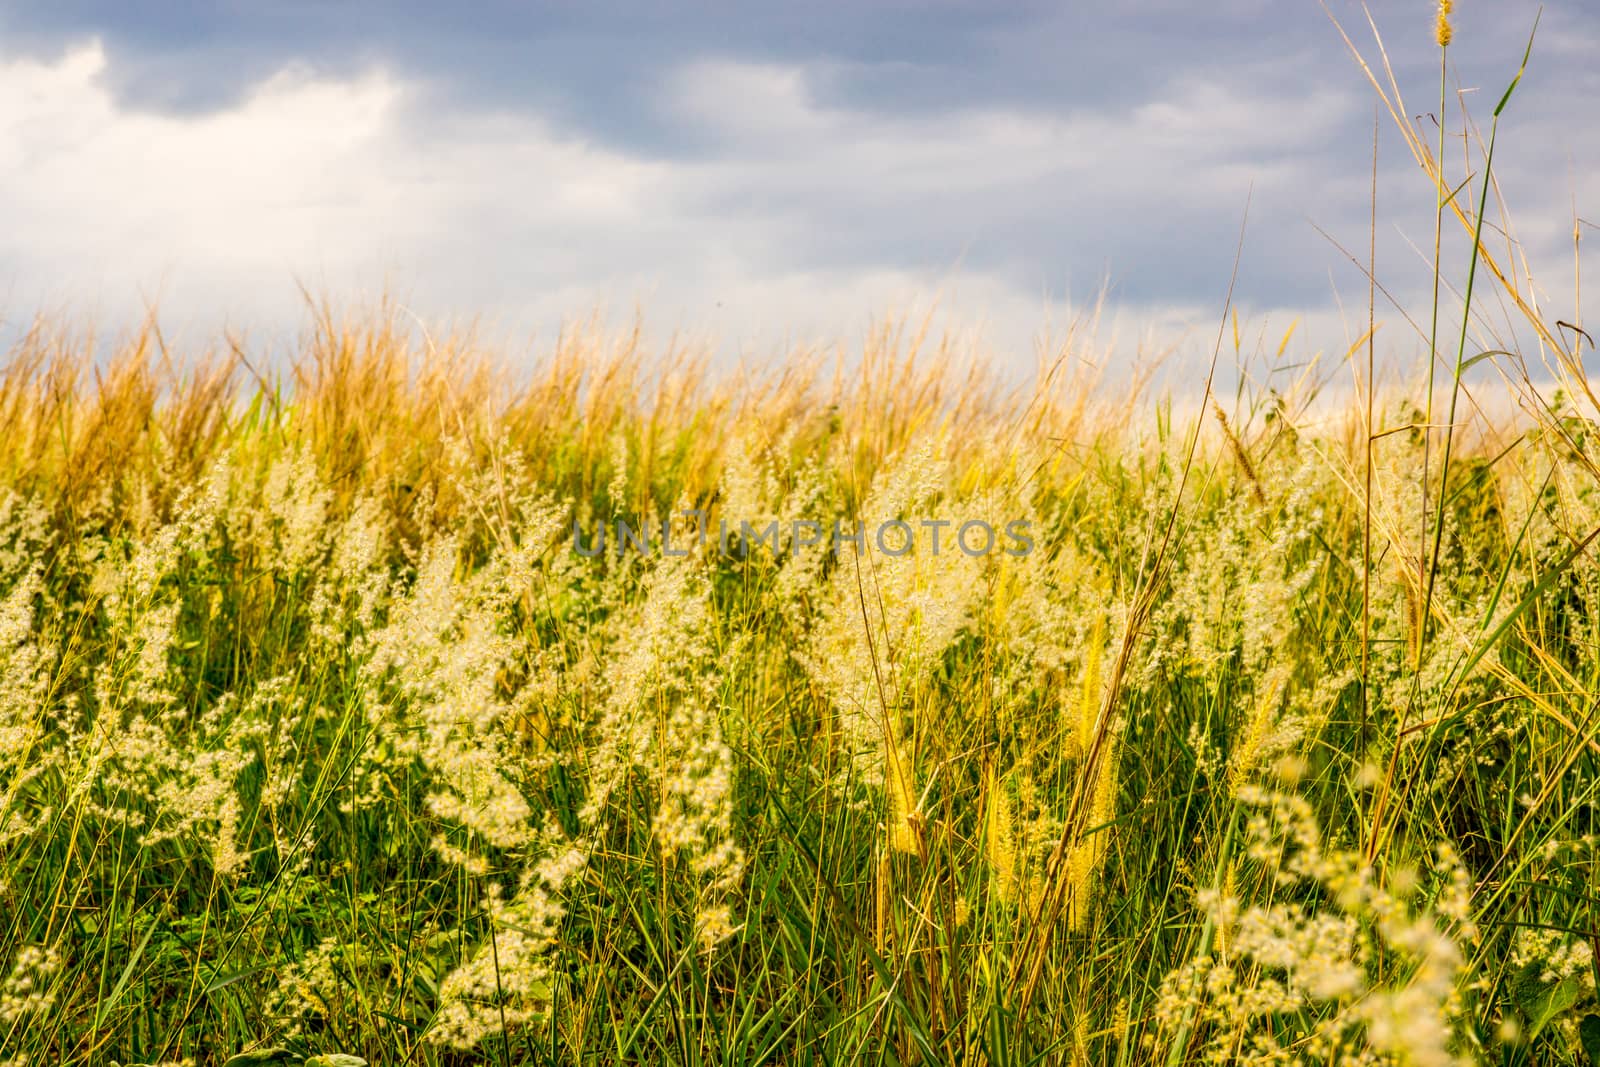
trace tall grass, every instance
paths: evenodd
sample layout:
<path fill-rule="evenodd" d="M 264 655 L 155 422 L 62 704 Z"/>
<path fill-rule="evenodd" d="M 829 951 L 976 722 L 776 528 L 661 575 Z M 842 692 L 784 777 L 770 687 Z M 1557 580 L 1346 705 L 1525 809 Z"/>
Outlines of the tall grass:
<path fill-rule="evenodd" d="M 152 324 L 108 362 L 41 324 L 11 354 L 0 379 L 0 1055 L 3 1063 L 528 1063 L 1600 1063 L 1595 961 L 1600 775 L 1600 507 L 1593 399 L 1573 334 L 1540 317 L 1526 280 L 1485 248 L 1494 171 L 1454 176 L 1416 133 L 1380 54 L 1367 66 L 1441 205 L 1474 235 L 1459 336 L 1449 352 L 1446 421 L 1435 422 L 1433 389 L 1378 391 L 1369 361 L 1349 410 L 1305 418 L 1310 394 L 1202 403 L 1188 426 L 1132 388 L 1101 389 L 1073 337 L 1014 392 L 916 330 L 881 329 L 848 361 L 799 352 L 768 371 L 716 375 L 686 353 L 651 354 L 636 333 L 573 332 L 533 371 L 513 375 L 466 336 L 417 339 L 390 310 L 347 322 L 323 308 L 295 361 L 272 371 L 234 345 L 209 362 L 174 358 Z M 1497 424 L 1460 398 L 1475 357 L 1467 337 L 1485 284 L 1524 320 L 1562 389 L 1549 390 L 1521 355 L 1489 354 L 1524 414 Z M 1000 532 L 989 551 L 965 551 L 962 524 Z"/>

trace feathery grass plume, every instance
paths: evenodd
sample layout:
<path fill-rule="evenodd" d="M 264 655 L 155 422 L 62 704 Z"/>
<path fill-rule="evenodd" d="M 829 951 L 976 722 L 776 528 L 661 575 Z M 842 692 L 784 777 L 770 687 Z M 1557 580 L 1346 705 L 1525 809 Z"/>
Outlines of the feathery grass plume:
<path fill-rule="evenodd" d="M 440 1009 L 426 1035 L 432 1044 L 462 1049 L 473 1049 L 491 1035 L 510 1035 L 545 1015 L 554 996 L 550 953 L 565 909 L 559 900 L 562 887 L 582 866 L 582 854 L 574 850 L 525 874 L 516 894 L 507 901 L 499 882 L 488 883 L 484 904 L 488 931 L 465 962 L 448 973 L 439 985 Z"/>
<path fill-rule="evenodd" d="M 888 830 L 895 850 L 920 851 L 916 739 L 927 724 L 902 710 L 911 708 L 940 658 L 969 620 L 971 608 L 981 587 L 982 559 L 962 551 L 934 553 L 932 539 L 938 531 L 917 528 L 947 497 L 951 463 L 937 434 L 928 436 L 915 450 L 884 466 L 862 504 L 859 530 L 865 544 L 846 548 L 832 570 L 820 614 L 797 658 L 832 703 L 843 744 L 863 782 L 886 787 L 890 808 Z"/>
<path fill-rule="evenodd" d="M 1071 736 L 1071 752 L 1075 758 L 1082 759 L 1088 754 L 1092 746 L 1103 707 L 1102 701 L 1104 684 L 1101 669 L 1101 663 L 1105 640 L 1105 626 L 1103 617 L 1095 616 L 1084 649 L 1080 673 L 1080 694 L 1076 705 Z"/>
<path fill-rule="evenodd" d="M 803 635 L 810 631 L 823 594 L 828 590 L 824 578 L 835 555 L 829 528 L 813 545 L 793 537 L 791 525 L 789 539 L 784 543 L 785 554 L 774 580 L 774 590 L 780 612 L 794 634 Z M 790 484 L 777 509 L 779 514 L 818 522 L 821 527 L 838 514 L 837 489 L 824 465 L 814 455 L 805 459 L 798 469 L 789 471 Z"/>
<path fill-rule="evenodd" d="M 367 635 L 378 626 L 380 610 L 388 603 L 394 578 L 389 560 L 395 549 L 393 526 L 376 497 L 362 494 L 352 502 L 349 512 L 330 533 L 331 548 L 327 566 L 317 569 L 308 599 L 308 613 L 312 621 L 312 638 L 329 648 L 342 647 L 358 660 L 364 657 Z"/>
<path fill-rule="evenodd" d="M 1114 728 L 1108 732 L 1105 752 L 1101 759 L 1094 783 L 1087 816 L 1085 833 L 1074 843 L 1068 856 L 1065 906 L 1071 928 L 1080 931 L 1085 928 L 1095 896 L 1096 881 L 1110 843 L 1112 829 L 1110 824 L 1115 817 L 1119 759 L 1121 754 L 1120 732 Z"/>
<path fill-rule="evenodd" d="M 1301 798 L 1246 787 L 1240 798 L 1250 809 L 1247 850 L 1265 875 L 1262 902 L 1252 903 L 1232 893 L 1200 892 L 1197 902 L 1218 927 L 1227 950 L 1205 954 L 1166 976 L 1155 1007 L 1156 1022 L 1169 1030 L 1189 1019 L 1205 1061 L 1248 1054 L 1253 1061 L 1403 1063 L 1442 1067 L 1458 1063 L 1463 1010 L 1459 987 L 1465 960 L 1458 943 L 1477 937 L 1468 913 L 1471 887 L 1451 849 L 1440 849 L 1435 867 L 1441 886 L 1431 909 L 1412 907 L 1406 898 L 1416 890 L 1410 879 L 1394 873 L 1386 882 L 1354 853 L 1326 846 L 1308 804 Z M 1299 1019 L 1287 1036 L 1274 1021 Z"/>
<path fill-rule="evenodd" d="M 720 518 L 731 532 L 742 531 L 747 523 L 753 531 L 764 531 L 774 522 L 779 524 L 778 545 L 762 538 L 755 544 L 774 552 L 788 547 L 783 527 L 787 518 L 791 521 L 807 513 L 785 514 L 774 509 L 782 500 L 782 493 L 775 481 L 773 467 L 764 450 L 742 433 L 728 442 L 724 452 L 723 465 L 719 480 Z"/>
<path fill-rule="evenodd" d="M 653 769 L 660 798 L 651 822 L 658 849 L 668 859 L 684 858 L 694 879 L 696 904 L 694 927 L 701 951 L 709 952 L 738 931 L 728 903 L 742 880 L 746 864 L 744 851 L 734 840 L 735 770 L 733 753 L 724 737 L 719 706 L 702 693 L 687 693 L 673 705 L 659 727 Z M 713 661 L 708 658 L 697 664 L 706 690 L 714 689 L 720 679 Z M 711 649 L 709 633 L 684 632 L 686 646 Z M 735 650 L 725 650 L 724 661 L 738 654 Z"/>
<path fill-rule="evenodd" d="M 253 549 L 259 558 L 287 577 L 294 577 L 323 552 L 328 510 L 333 500 L 333 493 L 322 477 L 309 446 L 303 444 L 293 453 L 280 456 L 273 460 L 261 485 L 259 507 L 237 511 L 249 526 L 235 534 L 235 544 Z"/>
<path fill-rule="evenodd" d="M 510 716 L 510 706 L 500 692 L 499 675 L 514 655 L 514 642 L 501 630 L 489 571 L 463 583 L 457 580 L 460 549 L 455 536 L 444 536 L 425 543 L 410 590 L 391 607 L 387 624 L 371 638 L 372 655 L 363 666 L 369 727 L 385 739 L 373 754 L 397 767 L 418 760 L 430 773 L 427 809 L 449 828 L 435 835 L 434 842 L 441 856 L 476 873 L 486 873 L 487 859 L 478 848 L 508 849 L 527 843 L 533 834 L 532 809 L 502 757 L 502 725 Z M 413 729 L 397 729 L 397 715 L 417 725 Z"/>
<path fill-rule="evenodd" d="M 1072 1067 L 1088 1067 L 1089 1062 L 1088 1053 L 1090 1036 L 1089 1027 L 1089 1020 L 1087 1015 L 1080 1013 L 1073 1021 L 1073 1042 L 1071 1063 Z"/>
<path fill-rule="evenodd" d="M 1073 843 L 1067 858 L 1066 893 L 1065 905 L 1071 929 L 1085 929 L 1094 897 L 1095 878 L 1108 848 L 1111 831 L 1109 823 L 1114 820 L 1122 730 L 1114 723 L 1107 728 L 1090 795 L 1085 833 Z M 1100 727 L 1100 715 L 1112 713 L 1104 704 L 1104 686 L 1100 664 L 1105 639 L 1103 620 L 1096 618 L 1084 659 L 1074 741 L 1080 766 L 1086 765 Z"/>
<path fill-rule="evenodd" d="M 884 763 L 885 785 L 888 796 L 887 822 L 891 847 L 898 852 L 915 855 L 922 851 L 922 815 L 917 797 L 913 793 L 914 770 L 899 713 L 889 713 L 884 733 Z"/>
<path fill-rule="evenodd" d="M 0 1024 L 13 1028 L 29 1016 L 41 1015 L 50 1011 L 58 998 L 57 984 L 65 963 L 58 948 L 24 944 L 14 951 L 9 972 L 0 984 Z"/>
<path fill-rule="evenodd" d="M 655 713 L 657 705 L 669 708 L 692 698 L 710 703 L 714 698 L 714 682 L 698 670 L 711 660 L 708 592 L 699 571 L 681 559 L 666 559 L 645 571 L 635 598 L 625 603 L 606 626 L 605 695 L 603 706 L 591 730 L 594 746 L 589 758 L 587 793 L 578 818 L 583 825 L 596 824 L 632 770 L 657 765 L 652 750 L 658 738 Z"/>
<path fill-rule="evenodd" d="M 733 753 L 725 742 L 716 709 L 692 698 L 679 703 L 668 716 L 657 742 L 656 769 L 660 799 L 651 824 L 660 853 L 668 860 L 684 859 L 697 882 L 695 928 L 702 949 L 708 952 L 736 931 L 727 901 L 742 879 L 746 860 L 733 835 L 734 793 Z"/>
<path fill-rule="evenodd" d="M 265 1001 L 266 1014 L 279 1022 L 287 1036 L 298 1037 L 309 1027 L 345 1010 L 345 1002 L 354 992 L 345 976 L 354 974 L 363 961 L 360 946 L 344 946 L 332 937 L 326 937 L 308 951 L 282 968 L 275 986 Z"/>
<path fill-rule="evenodd" d="M 633 499 L 630 489 L 630 454 L 628 437 L 623 426 L 619 425 L 611 434 L 609 452 L 610 479 L 607 484 L 605 498 L 614 513 L 620 516 L 629 514 L 632 510 Z"/>
<path fill-rule="evenodd" d="M 742 879 L 746 858 L 733 838 L 734 762 L 722 728 L 718 695 L 721 663 L 738 654 L 732 649 L 716 650 L 705 556 L 696 549 L 683 556 L 664 556 L 646 570 L 636 596 L 607 626 L 606 697 L 590 732 L 586 798 L 577 815 L 584 842 L 597 842 L 606 823 L 627 813 L 623 787 L 635 773 L 650 783 L 656 799 L 648 820 L 657 851 L 670 870 L 681 861 L 697 904 L 693 924 L 701 949 L 709 951 L 736 931 L 728 902 Z M 691 528 L 682 524 L 673 535 L 679 544 L 693 544 Z"/>
<path fill-rule="evenodd" d="M 1261 689 L 1250 700 L 1251 711 L 1244 722 L 1244 729 L 1234 748 L 1228 765 L 1227 778 L 1229 791 L 1236 796 L 1243 787 L 1249 783 L 1265 759 L 1290 747 L 1299 737 L 1299 730 L 1292 725 L 1287 730 L 1283 729 L 1279 710 L 1285 688 L 1292 672 L 1292 663 L 1285 659 L 1271 666 L 1260 683 Z"/>
<path fill-rule="evenodd" d="M 997 777 L 991 765 L 985 767 L 984 790 L 987 816 L 985 834 L 985 852 L 989 867 L 991 891 L 1000 902 L 1009 904 L 1016 900 L 1019 880 L 1015 806 L 1005 782 Z"/>
<path fill-rule="evenodd" d="M 57 652 L 47 637 L 37 631 L 35 604 L 45 591 L 41 567 L 36 563 L 20 574 L 0 572 L 0 668 L 0 776 L 6 784 L 0 798 L 0 841 L 21 829 L 10 822 L 17 817 L 13 804 L 32 763 L 36 775 L 41 743 L 46 741 L 45 701 Z"/>
<path fill-rule="evenodd" d="M 1250 458 L 1248 451 L 1225 414 L 1219 402 L 1213 400 L 1212 407 L 1215 418 L 1222 431 L 1226 442 L 1258 503 L 1265 503 L 1265 495 L 1253 463 Z"/>
<path fill-rule="evenodd" d="M 232 738 L 222 737 L 224 747 L 202 752 L 189 752 L 162 769 L 164 773 L 154 780 L 150 798 L 155 808 L 149 829 L 140 839 L 141 846 L 148 848 L 202 831 L 207 837 L 212 868 L 218 876 L 238 875 L 247 856 L 239 851 L 238 840 L 242 807 L 236 786 L 241 775 L 256 764 L 254 755 L 233 746 Z"/>
<path fill-rule="evenodd" d="M 1453 0 L 1438 0 L 1435 24 L 1435 36 L 1436 44 L 1441 48 L 1446 48 L 1451 44 L 1453 37 L 1453 27 L 1450 21 L 1453 9 Z"/>

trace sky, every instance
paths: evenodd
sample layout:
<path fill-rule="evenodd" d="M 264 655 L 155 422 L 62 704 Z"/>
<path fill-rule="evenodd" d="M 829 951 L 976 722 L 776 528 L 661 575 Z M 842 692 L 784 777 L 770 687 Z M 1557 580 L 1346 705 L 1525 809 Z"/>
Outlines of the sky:
<path fill-rule="evenodd" d="M 1235 296 L 1244 347 L 1274 353 L 1285 329 L 1298 323 L 1284 361 L 1339 354 L 1365 328 L 1366 281 L 1339 246 L 1366 256 L 1376 96 L 1328 16 L 1337 17 L 1370 60 L 1379 55 L 1361 6 L 1342 0 L 1144 0 L 1088 5 L 959 0 L 790 4 L 299 0 L 126 4 L 118 0 L 0 1 L 0 331 L 13 337 L 40 313 L 124 331 L 155 306 L 166 334 L 199 344 L 230 329 L 267 347 L 289 343 L 309 320 L 302 288 L 348 312 L 373 308 L 385 293 L 432 330 L 469 322 L 497 344 L 532 353 L 593 314 L 620 328 L 639 316 L 652 337 L 686 336 L 732 358 L 773 359 L 789 345 L 857 341 L 885 317 L 929 315 L 1004 366 L 1032 369 L 1041 344 L 1104 303 L 1085 350 L 1114 368 L 1173 347 L 1179 376 L 1196 374 L 1216 335 L 1248 201 Z M 1458 0 L 1450 64 L 1452 158 L 1464 167 L 1460 103 L 1484 130 L 1539 17 L 1532 62 L 1500 122 L 1494 167 L 1549 317 L 1579 321 L 1573 282 L 1574 217 L 1600 223 L 1600 6 L 1574 1 Z M 1384 116 L 1378 149 L 1378 280 L 1414 316 L 1427 314 L 1433 192 Z M 1412 116 L 1431 130 L 1439 80 L 1430 3 L 1376 1 L 1370 8 Z M 1383 351 L 1400 360 L 1417 347 L 1403 316 L 1381 305 Z M 1465 247 L 1446 242 L 1451 278 L 1464 278 Z"/>

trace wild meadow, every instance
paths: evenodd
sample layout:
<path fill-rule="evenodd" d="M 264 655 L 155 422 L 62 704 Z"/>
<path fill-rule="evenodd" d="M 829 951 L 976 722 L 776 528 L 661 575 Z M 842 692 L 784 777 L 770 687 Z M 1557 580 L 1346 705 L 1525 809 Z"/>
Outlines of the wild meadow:
<path fill-rule="evenodd" d="M 1435 305 L 1405 309 L 1434 359 L 1384 379 L 1371 333 L 1301 373 L 1252 376 L 1224 305 L 1216 377 L 1195 376 L 1182 403 L 1103 376 L 1115 359 L 1069 334 L 1018 388 L 908 322 L 886 325 L 855 349 L 787 352 L 764 367 L 715 371 L 688 349 L 653 351 L 636 331 L 572 330 L 534 366 L 513 367 L 466 336 L 421 337 L 393 307 L 351 317 L 318 308 L 294 358 L 170 351 L 153 322 L 108 357 L 72 327 L 41 322 L 8 353 L 0 381 L 0 1064 L 818 1064 L 1600 1064 L 1600 836 L 1600 404 L 1584 372 L 1582 325 L 1543 308 L 1504 227 L 1493 181 L 1493 124 L 1467 127 L 1469 173 L 1403 104 L 1378 52 L 1364 66 L 1421 168 L 1412 196 L 1436 198 L 1441 233 L 1470 240 L 1466 262 L 1435 261 Z"/>

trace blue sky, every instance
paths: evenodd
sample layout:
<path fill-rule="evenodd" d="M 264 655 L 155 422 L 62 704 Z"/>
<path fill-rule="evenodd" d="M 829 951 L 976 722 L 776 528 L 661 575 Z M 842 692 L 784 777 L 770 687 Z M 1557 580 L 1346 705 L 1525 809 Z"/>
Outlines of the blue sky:
<path fill-rule="evenodd" d="M 657 336 L 680 330 L 730 351 L 769 355 L 788 341 L 857 340 L 875 317 L 940 305 L 945 321 L 975 331 L 1003 363 L 1028 366 L 1039 331 L 1064 324 L 1110 284 L 1102 340 L 1125 362 L 1141 344 L 1210 346 L 1248 189 L 1251 221 L 1236 295 L 1249 335 L 1273 338 L 1299 317 L 1296 350 L 1338 349 L 1364 315 L 1365 282 L 1313 224 L 1353 248 L 1365 248 L 1374 95 L 1315 0 L 1079 5 L 1024 3 L 723 4 L 311 2 L 133 4 L 0 4 L 0 311 L 13 329 L 40 310 L 91 317 L 113 332 L 157 300 L 168 330 L 202 339 L 225 324 L 273 339 L 306 321 L 296 282 L 351 308 L 386 289 L 431 323 L 476 318 L 492 338 L 539 341 L 597 309 L 619 324 L 639 309 Z M 1572 213 L 1600 222 L 1600 9 L 1567 0 L 1544 8 L 1532 66 L 1505 119 L 1498 154 L 1512 219 L 1555 316 L 1572 320 Z M 1516 67 L 1538 7 L 1520 0 L 1460 0 L 1451 78 L 1483 121 Z M 1431 243 L 1428 187 L 1386 124 L 1380 151 L 1380 277 L 1414 308 L 1427 283 L 1416 249 Z M 1428 3 L 1377 3 L 1372 10 L 1413 113 L 1432 110 L 1438 70 Z M 1359 5 L 1330 0 L 1331 9 L 1375 56 Z M 1396 352 L 1411 346 L 1396 322 L 1385 338 Z"/>

